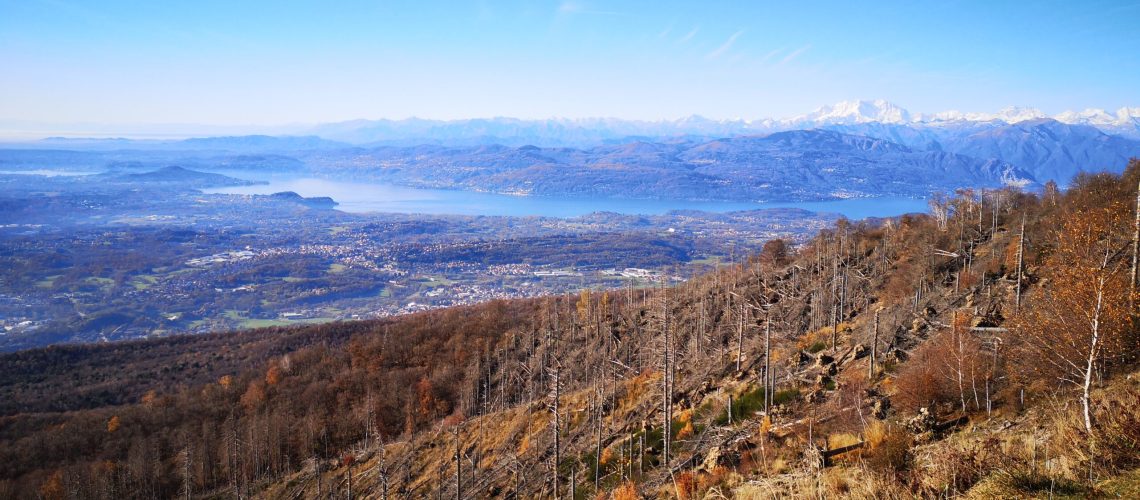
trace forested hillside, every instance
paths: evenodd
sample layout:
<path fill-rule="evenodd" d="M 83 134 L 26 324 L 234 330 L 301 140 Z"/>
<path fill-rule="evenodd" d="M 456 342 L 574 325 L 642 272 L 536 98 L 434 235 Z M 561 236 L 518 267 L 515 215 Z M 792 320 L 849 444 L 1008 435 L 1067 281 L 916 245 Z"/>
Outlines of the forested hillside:
<path fill-rule="evenodd" d="M 932 201 L 931 214 L 860 223 L 843 220 L 800 247 L 771 240 L 759 255 L 671 288 L 614 290 L 448 309 L 385 320 L 105 345 L 57 347 L 0 356 L 0 498 L 242 497 L 291 498 L 335 497 L 570 498 L 835 496 L 938 497 L 965 494 L 983 497 L 1140 495 L 1140 386 L 1137 382 L 1137 196 L 1140 162 L 1133 160 L 1123 174 L 1080 175 L 1064 193 L 1049 183 L 1040 195 L 1006 190 L 966 191 Z"/>

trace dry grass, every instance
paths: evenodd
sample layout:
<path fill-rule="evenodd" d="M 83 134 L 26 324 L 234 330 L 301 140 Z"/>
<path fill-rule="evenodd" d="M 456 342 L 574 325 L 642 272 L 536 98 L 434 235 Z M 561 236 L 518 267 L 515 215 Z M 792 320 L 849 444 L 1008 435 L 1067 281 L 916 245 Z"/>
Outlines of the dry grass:
<path fill-rule="evenodd" d="M 731 498 L 756 500 L 799 498 L 817 498 L 906 499 L 913 498 L 913 494 L 904 488 L 892 478 L 879 475 L 858 467 L 833 467 L 825 470 L 818 475 L 802 474 L 788 474 L 750 481 L 737 487 L 732 490 Z"/>
<path fill-rule="evenodd" d="M 847 433 L 830 434 L 827 439 L 827 449 L 834 449 L 858 443 L 862 441 L 857 435 Z"/>
<path fill-rule="evenodd" d="M 879 421 L 874 421 L 867 427 L 865 439 L 867 443 L 862 452 L 862 457 L 867 465 L 874 470 L 886 473 L 892 473 L 900 472 L 908 468 L 910 464 L 912 443 L 911 435 L 904 429 L 895 424 Z"/>

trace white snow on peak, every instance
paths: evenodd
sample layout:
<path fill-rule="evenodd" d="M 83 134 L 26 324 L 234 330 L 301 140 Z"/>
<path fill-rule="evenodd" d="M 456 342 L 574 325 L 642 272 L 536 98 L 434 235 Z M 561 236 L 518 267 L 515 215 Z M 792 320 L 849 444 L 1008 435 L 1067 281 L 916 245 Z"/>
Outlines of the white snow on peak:
<path fill-rule="evenodd" d="M 1129 108 L 1127 107 L 1122 107 L 1117 112 L 1118 120 L 1127 123 L 1140 121 L 1140 107 Z"/>
<path fill-rule="evenodd" d="M 809 122 L 814 123 L 840 124 L 869 123 L 873 122 L 901 124 L 912 122 L 908 111 L 885 100 L 880 99 L 872 101 L 859 100 L 855 101 L 843 101 L 834 105 L 824 106 L 811 113 L 793 118 L 789 121 L 795 123 Z"/>
<path fill-rule="evenodd" d="M 929 114 L 911 114 L 905 109 L 885 100 L 879 99 L 872 101 L 861 100 L 840 102 L 833 105 L 824 106 L 811 113 L 779 121 L 786 126 L 853 124 L 877 123 L 888 124 L 929 124 L 975 122 L 1001 122 L 1012 124 L 1024 121 L 1050 117 L 1036 108 L 1010 106 L 1002 109 L 995 113 L 965 112 L 953 110 Z M 1140 108 L 1133 108 L 1135 112 L 1131 116 L 1140 117 Z M 1065 115 L 1078 115 L 1071 112 Z"/>
<path fill-rule="evenodd" d="M 1117 117 L 1110 114 L 1103 109 L 1095 108 L 1089 108 L 1081 112 L 1071 111 L 1067 111 L 1056 115 L 1055 119 L 1063 123 L 1074 124 L 1108 125 L 1115 124 Z"/>
<path fill-rule="evenodd" d="M 1035 108 L 1031 108 L 1014 106 L 1010 106 L 1001 109 L 993 115 L 993 119 L 999 120 L 1011 124 L 1017 123 L 1029 120 L 1044 118 L 1048 118 L 1048 115 Z"/>
<path fill-rule="evenodd" d="M 942 112 L 929 114 L 916 114 L 914 121 L 918 123 L 953 122 L 984 122 L 995 120 L 994 114 L 973 112 L 966 113 L 956 110 L 950 110 Z"/>
<path fill-rule="evenodd" d="M 1102 109 L 1090 108 L 1080 112 L 1068 111 L 1058 114 L 1055 118 L 1061 122 L 1071 124 L 1077 124 L 1097 126 L 1122 126 L 1135 125 L 1140 119 L 1140 108 L 1134 108 L 1122 107 L 1113 114 Z"/>

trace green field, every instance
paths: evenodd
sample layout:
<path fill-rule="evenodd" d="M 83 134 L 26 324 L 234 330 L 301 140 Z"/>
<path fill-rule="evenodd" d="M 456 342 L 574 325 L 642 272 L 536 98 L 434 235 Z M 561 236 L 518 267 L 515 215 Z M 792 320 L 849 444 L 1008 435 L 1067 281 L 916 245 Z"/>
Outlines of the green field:
<path fill-rule="evenodd" d="M 143 290 L 151 288 L 158 281 L 156 277 L 152 275 L 140 275 L 133 278 L 130 283 L 136 290 Z"/>
<path fill-rule="evenodd" d="M 239 328 L 245 329 L 278 326 L 284 326 L 306 324 L 313 324 L 331 322 L 336 320 L 336 318 L 330 317 L 303 318 L 297 319 L 266 319 L 250 318 L 246 317 L 236 310 L 226 310 L 223 316 L 227 319 L 237 322 Z"/>
<path fill-rule="evenodd" d="M 52 275 L 44 278 L 40 280 L 35 282 L 35 287 L 40 288 L 49 289 L 54 287 L 54 282 L 62 275 Z"/>

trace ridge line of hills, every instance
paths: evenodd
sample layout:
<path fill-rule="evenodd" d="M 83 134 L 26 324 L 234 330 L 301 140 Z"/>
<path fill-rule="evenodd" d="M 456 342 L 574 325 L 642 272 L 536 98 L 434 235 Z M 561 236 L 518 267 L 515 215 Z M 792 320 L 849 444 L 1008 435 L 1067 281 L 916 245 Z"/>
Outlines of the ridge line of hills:
<path fill-rule="evenodd" d="M 34 147 L 69 147 L 75 150 L 0 149 L 0 162 L 13 168 L 30 168 L 47 163 L 78 168 L 156 168 L 177 164 L 196 169 L 318 175 L 322 177 L 400 184 L 414 187 L 557 196 L 603 196 L 748 201 L 799 201 L 888 196 L 921 197 L 965 187 L 996 188 L 1012 184 L 1031 190 L 1050 181 L 1064 183 L 1083 170 L 1121 172 L 1130 157 L 1140 156 L 1140 141 L 1104 133 L 1091 126 L 1065 124 L 1049 119 L 1034 119 L 1013 124 L 958 128 L 921 128 L 877 122 L 830 125 L 824 128 L 721 137 L 656 138 L 624 138 L 618 143 L 571 147 L 530 145 L 530 137 L 517 131 L 506 144 L 463 143 L 467 139 L 449 138 L 446 145 L 417 143 L 413 145 L 377 144 L 355 146 L 313 137 L 219 137 L 154 144 L 112 141 L 106 150 L 82 150 L 84 142 L 36 143 Z"/>

